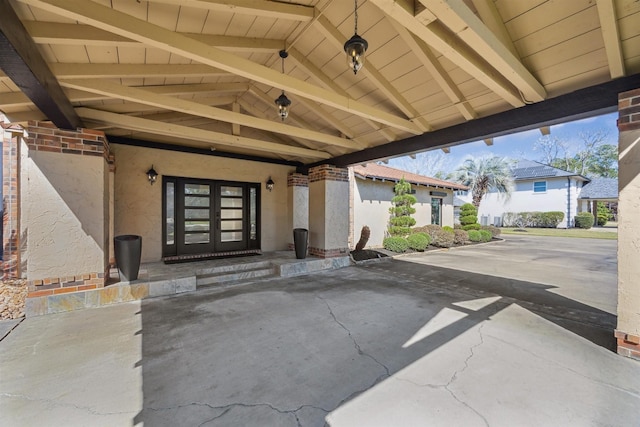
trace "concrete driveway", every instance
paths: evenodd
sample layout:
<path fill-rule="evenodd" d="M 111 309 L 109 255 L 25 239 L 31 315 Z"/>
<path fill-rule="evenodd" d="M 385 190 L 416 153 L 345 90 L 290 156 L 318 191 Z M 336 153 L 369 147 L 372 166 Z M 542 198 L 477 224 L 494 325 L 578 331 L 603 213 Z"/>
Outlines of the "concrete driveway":
<path fill-rule="evenodd" d="M 640 363 L 616 355 L 610 348 L 615 318 L 615 241 L 547 239 L 510 236 L 502 243 L 421 255 L 363 265 L 302 277 L 258 283 L 220 292 L 204 291 L 90 310 L 27 319 L 0 342 L 0 410 L 3 426 L 116 426 L 125 425 L 172 426 L 636 426 L 640 424 Z M 565 249 L 574 244 L 579 251 Z"/>

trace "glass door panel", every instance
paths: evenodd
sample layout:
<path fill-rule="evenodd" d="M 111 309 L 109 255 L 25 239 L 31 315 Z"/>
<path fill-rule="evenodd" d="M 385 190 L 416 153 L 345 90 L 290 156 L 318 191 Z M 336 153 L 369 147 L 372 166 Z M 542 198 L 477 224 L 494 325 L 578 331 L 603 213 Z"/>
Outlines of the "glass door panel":
<path fill-rule="evenodd" d="M 229 250 L 246 249 L 245 208 L 245 185 L 220 185 L 219 189 L 218 210 L 217 214 L 218 224 L 217 247 L 221 250 Z"/>

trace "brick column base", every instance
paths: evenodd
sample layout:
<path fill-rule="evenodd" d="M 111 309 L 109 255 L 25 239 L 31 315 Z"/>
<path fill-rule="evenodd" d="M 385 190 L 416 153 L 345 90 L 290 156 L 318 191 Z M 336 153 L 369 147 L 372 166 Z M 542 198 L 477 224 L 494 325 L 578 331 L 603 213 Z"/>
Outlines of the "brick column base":
<path fill-rule="evenodd" d="M 617 353 L 623 356 L 638 360 L 640 360 L 640 336 L 637 336 L 629 334 L 616 330 L 614 334 L 617 340 Z"/>

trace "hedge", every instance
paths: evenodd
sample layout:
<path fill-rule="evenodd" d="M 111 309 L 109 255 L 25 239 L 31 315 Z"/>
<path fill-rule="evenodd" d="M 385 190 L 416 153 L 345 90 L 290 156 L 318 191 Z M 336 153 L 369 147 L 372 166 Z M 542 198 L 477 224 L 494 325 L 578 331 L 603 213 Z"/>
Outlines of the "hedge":
<path fill-rule="evenodd" d="M 581 212 L 575 215 L 575 227 L 585 229 L 589 229 L 593 226 L 594 222 L 594 216 L 592 213 L 586 212 Z"/>
<path fill-rule="evenodd" d="M 393 252 L 402 253 L 406 251 L 409 248 L 409 244 L 406 238 L 400 237 L 388 237 L 383 240 L 383 247 L 388 250 Z"/>
<path fill-rule="evenodd" d="M 410 248 L 417 251 L 424 251 L 429 245 L 431 238 L 425 233 L 417 233 L 409 235 L 406 239 L 409 247 Z"/>
<path fill-rule="evenodd" d="M 508 212 L 503 215 L 503 226 L 510 227 L 518 227 L 522 228 L 524 227 L 537 228 L 556 228 L 564 218 L 564 213 L 559 211 L 540 212 L 537 211 L 533 212 Z"/>

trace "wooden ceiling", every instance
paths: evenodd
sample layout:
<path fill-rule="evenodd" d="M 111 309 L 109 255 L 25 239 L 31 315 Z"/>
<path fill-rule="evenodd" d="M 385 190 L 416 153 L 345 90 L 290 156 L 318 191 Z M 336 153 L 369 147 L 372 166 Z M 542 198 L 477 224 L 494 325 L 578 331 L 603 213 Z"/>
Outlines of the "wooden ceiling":
<path fill-rule="evenodd" d="M 582 97 L 572 95 L 585 88 L 595 103 L 589 112 L 615 107 L 609 97 L 605 107 L 598 89 L 607 93 L 640 86 L 640 0 L 358 0 L 358 33 L 369 42 L 366 63 L 356 76 L 347 66 L 342 44 L 354 34 L 354 2 L 350 0 L 17 0 L 3 1 L 0 10 L 0 110 L 13 122 L 49 119 L 61 127 L 101 128 L 114 141 L 224 153 L 291 164 L 354 163 L 437 147 L 445 147 L 506 132 L 510 129 L 549 123 L 548 111 L 557 111 L 553 118 L 578 116 Z M 279 119 L 274 101 L 283 89 L 292 102 L 290 115 L 284 122 Z M 289 54 L 283 70 L 278 52 L 284 48 Z M 531 110 L 544 113 L 533 121 Z M 500 122 L 499 131 L 490 126 Z"/>

